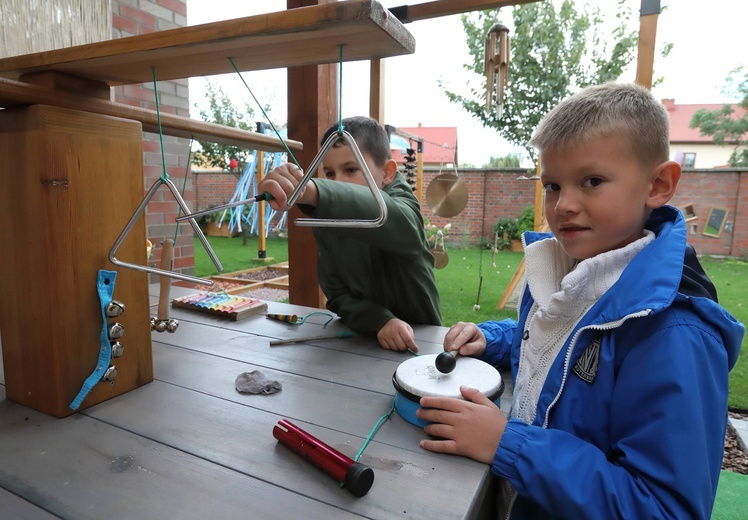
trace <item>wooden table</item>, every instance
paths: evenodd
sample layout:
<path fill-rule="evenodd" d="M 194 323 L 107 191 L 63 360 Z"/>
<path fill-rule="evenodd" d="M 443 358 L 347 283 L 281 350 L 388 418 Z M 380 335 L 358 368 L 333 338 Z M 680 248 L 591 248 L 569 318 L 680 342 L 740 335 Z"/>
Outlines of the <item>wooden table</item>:
<path fill-rule="evenodd" d="M 175 333 L 153 333 L 154 382 L 60 420 L 5 399 L 4 378 L 0 382 L 0 518 L 49 519 L 207 519 L 415 518 L 434 519 L 479 518 L 491 516 L 493 481 L 487 466 L 464 458 L 428 452 L 417 446 L 424 432 L 395 414 L 379 429 L 359 460 L 374 470 L 375 482 L 367 495 L 357 498 L 273 438 L 272 428 L 280 419 L 287 419 L 353 459 L 377 420 L 391 409 L 394 395 L 391 378 L 398 365 L 411 355 L 382 350 L 373 339 L 358 337 L 270 347 L 268 341 L 347 330 L 337 319 L 322 329 L 326 316 L 314 315 L 302 325 L 292 325 L 255 316 L 236 322 L 184 309 L 171 309 L 180 326 Z M 282 383 L 282 391 L 272 395 L 247 395 L 236 392 L 234 382 L 237 375 L 254 370 Z M 416 337 L 422 353 L 439 353 L 446 327 L 416 326 Z M 304 315 L 319 309 L 269 302 L 269 312 Z M 510 383 L 500 403 L 505 413 L 512 398 Z M 196 291 L 172 287 L 172 298 Z M 158 285 L 153 284 L 150 292 L 158 294 Z"/>

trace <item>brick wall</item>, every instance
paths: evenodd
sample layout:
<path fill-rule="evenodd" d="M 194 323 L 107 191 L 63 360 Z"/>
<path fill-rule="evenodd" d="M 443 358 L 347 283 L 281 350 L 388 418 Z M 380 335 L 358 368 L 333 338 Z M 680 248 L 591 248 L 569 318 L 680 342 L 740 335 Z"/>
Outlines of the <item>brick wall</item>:
<path fill-rule="evenodd" d="M 186 0 L 112 0 L 112 38 L 119 38 L 187 26 L 187 9 Z M 144 179 L 146 191 L 163 175 L 164 167 L 169 177 L 182 192 L 186 175 L 187 184 L 183 195 L 189 206 L 194 207 L 195 194 L 188 174 L 189 140 L 167 136 L 163 137 L 164 149 L 163 158 L 158 134 L 144 133 Z M 148 204 L 146 216 L 147 236 L 154 245 L 154 254 L 149 263 L 158 263 L 160 256 L 159 243 L 166 238 L 174 238 L 177 227 L 174 221 L 179 209 L 168 189 L 164 185 Z M 189 102 L 188 79 L 173 81 L 157 81 L 156 87 L 159 95 L 159 107 L 160 112 L 189 117 Z M 156 111 L 154 87 L 151 82 L 137 85 L 126 85 L 113 88 L 115 101 Z M 179 225 L 174 250 L 174 269 L 189 274 L 194 274 L 193 233 L 189 225 Z M 158 80 L 158 69 L 155 74 Z"/>
<path fill-rule="evenodd" d="M 696 170 L 684 171 L 675 196 L 670 203 L 675 206 L 692 205 L 697 218 L 688 222 L 689 228 L 696 226 L 687 238 L 699 254 L 722 255 L 748 258 L 748 170 Z M 456 216 L 448 219 L 436 216 L 430 210 L 427 204 L 423 204 L 424 217 L 440 228 L 449 222 L 453 225 L 445 241 L 454 247 L 478 244 L 482 236 L 490 243 L 493 239 L 493 226 L 500 217 L 515 217 L 528 205 L 535 204 L 535 181 L 523 178 L 527 172 L 523 169 L 501 170 L 473 170 L 459 169 L 458 174 L 468 188 L 468 201 L 464 210 Z M 225 172 L 201 172 L 196 178 L 197 207 L 202 208 L 227 202 L 231 197 L 236 186 L 236 175 Z M 701 235 L 712 207 L 727 209 L 727 223 L 731 230 L 723 230 L 718 238 Z M 428 186 L 432 179 L 441 174 L 455 172 L 425 169 L 424 174 L 424 186 Z M 427 191 L 424 187 L 424 199 Z"/>

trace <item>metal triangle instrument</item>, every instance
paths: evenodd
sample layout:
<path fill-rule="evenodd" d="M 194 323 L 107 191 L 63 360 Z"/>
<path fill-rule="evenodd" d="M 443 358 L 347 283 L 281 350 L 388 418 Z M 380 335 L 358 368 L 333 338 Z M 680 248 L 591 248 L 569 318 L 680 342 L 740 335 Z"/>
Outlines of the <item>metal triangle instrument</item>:
<path fill-rule="evenodd" d="M 159 178 L 154 183 L 145 197 L 118 238 L 110 251 L 109 256 L 110 261 L 117 266 L 182 280 L 198 284 L 213 286 L 213 281 L 179 273 L 142 265 L 134 264 L 117 259 L 115 255 L 118 249 L 137 221 L 144 212 L 151 199 L 162 185 L 166 185 L 183 212 L 189 216 L 189 209 L 175 185 L 167 178 Z M 202 231 L 194 219 L 188 217 L 191 225 L 218 271 L 222 272 L 223 268 Z"/>
<path fill-rule="evenodd" d="M 344 130 L 339 130 L 331 134 L 323 144 L 299 183 L 291 194 L 287 204 L 290 208 L 296 202 L 307 183 L 316 172 L 322 160 L 334 145 L 342 138 L 352 151 L 357 163 L 361 167 L 364 178 L 380 210 L 380 216 L 372 220 L 362 219 L 332 219 L 310 218 L 299 218 L 294 221 L 297 226 L 320 227 L 340 227 L 363 228 L 373 228 L 380 227 L 387 220 L 387 208 L 378 186 L 376 184 L 355 140 L 350 133 Z"/>

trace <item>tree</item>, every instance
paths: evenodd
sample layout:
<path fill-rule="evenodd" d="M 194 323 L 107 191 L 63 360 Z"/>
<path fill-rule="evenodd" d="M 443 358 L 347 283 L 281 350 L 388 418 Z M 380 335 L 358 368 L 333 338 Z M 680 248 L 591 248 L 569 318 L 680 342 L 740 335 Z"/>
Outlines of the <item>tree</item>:
<path fill-rule="evenodd" d="M 506 155 L 501 157 L 497 157 L 491 156 L 488 163 L 484 164 L 481 168 L 519 168 L 521 164 L 521 154 L 517 153 L 510 153 Z"/>
<path fill-rule="evenodd" d="M 219 85 L 211 81 L 206 81 L 206 99 L 208 103 L 207 111 L 195 105 L 199 112 L 201 118 L 205 121 L 225 126 L 251 131 L 255 131 L 254 111 L 246 102 L 241 112 L 227 96 Z M 239 169 L 244 167 L 252 151 L 244 148 L 208 142 L 199 141 L 200 149 L 192 155 L 192 163 L 198 165 L 206 164 L 224 169 L 229 169 L 229 163 L 233 155 L 239 161 Z M 265 113 L 269 112 L 269 107 L 264 107 Z"/>
<path fill-rule="evenodd" d="M 748 120 L 748 70 L 741 67 L 734 70 L 728 75 L 726 88 L 723 93 L 742 99 L 738 104 L 743 110 L 742 116 L 737 116 L 736 111 L 732 105 L 725 104 L 722 109 L 716 110 L 701 109 L 695 112 L 689 126 L 693 128 L 699 128 L 701 136 L 712 136 L 714 143 L 721 144 L 728 142 L 736 143 L 735 148 L 728 161 L 730 166 L 737 167 L 748 166 Z"/>
<path fill-rule="evenodd" d="M 524 4 L 512 9 L 514 28 L 510 34 L 511 56 L 507 88 L 505 92 L 502 119 L 498 120 L 495 111 L 485 112 L 485 78 L 481 89 L 470 88 L 469 97 L 445 90 L 451 101 L 461 104 L 464 109 L 478 118 L 485 126 L 496 128 L 507 141 L 526 149 L 532 160 L 536 162 L 536 150 L 527 144 L 534 129 L 548 111 L 573 92 L 590 85 L 617 79 L 633 59 L 638 37 L 636 31 L 628 29 L 631 13 L 624 0 L 618 0 L 617 25 L 611 30 L 603 28 L 603 19 L 598 7 L 590 14 L 578 12 L 572 0 L 546 1 Z M 485 38 L 489 28 L 498 21 L 499 10 L 489 10 L 461 16 L 472 61 L 464 67 L 482 75 L 484 68 Z"/>

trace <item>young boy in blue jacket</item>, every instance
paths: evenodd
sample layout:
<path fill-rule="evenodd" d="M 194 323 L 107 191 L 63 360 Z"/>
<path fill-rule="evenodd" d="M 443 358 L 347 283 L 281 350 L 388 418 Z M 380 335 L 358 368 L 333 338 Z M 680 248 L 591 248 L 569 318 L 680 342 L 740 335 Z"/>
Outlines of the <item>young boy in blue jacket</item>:
<path fill-rule="evenodd" d="M 673 195 L 681 173 L 679 164 L 669 160 L 669 117 L 663 106 L 644 87 L 610 83 L 586 89 L 562 102 L 543 119 L 530 142 L 539 149 L 546 215 L 552 234 L 528 232 L 524 236 L 527 281 L 520 300 L 518 322 L 457 323 L 445 336 L 444 349 L 478 357 L 496 366 L 510 367 L 515 386 L 509 419 L 476 389 L 461 388 L 464 399 L 422 397 L 418 417 L 433 422 L 424 429 L 432 438 L 420 443 L 427 450 L 463 455 L 491 465 L 492 472 L 500 477 L 499 518 L 637 519 L 642 518 L 710 518 L 720 473 L 727 418 L 728 373 L 737 360 L 745 328 L 717 304 L 716 293 L 688 243 L 683 215 L 666 204 Z"/>
<path fill-rule="evenodd" d="M 433 273 L 434 259 L 426 238 L 423 219 L 417 199 L 392 158 L 387 132 L 376 120 L 366 117 L 351 117 L 342 120 L 344 129 L 353 137 L 387 207 L 388 217 L 382 226 L 374 228 L 313 227 L 318 251 L 318 281 L 327 299 L 327 308 L 339 315 L 343 322 L 356 332 L 376 338 L 383 349 L 418 351 L 411 324 L 441 325 L 440 302 Z M 373 196 L 365 181 L 361 167 L 349 145 L 341 137 L 322 159 L 321 168 L 325 178 L 311 178 L 296 202 L 301 210 L 312 217 L 331 219 L 375 219 L 379 211 Z M 258 192 L 269 192 L 275 198 L 270 203 L 274 209 L 286 209 L 287 200 L 304 175 L 294 164 L 285 164 L 271 171 L 258 186 Z M 338 128 L 338 124 L 329 127 L 322 139 L 323 144 Z"/>

